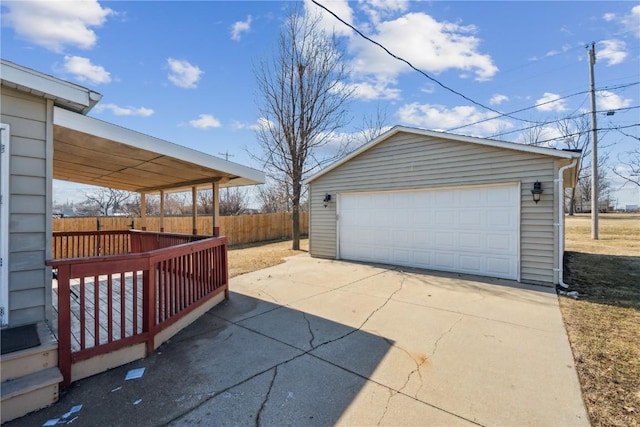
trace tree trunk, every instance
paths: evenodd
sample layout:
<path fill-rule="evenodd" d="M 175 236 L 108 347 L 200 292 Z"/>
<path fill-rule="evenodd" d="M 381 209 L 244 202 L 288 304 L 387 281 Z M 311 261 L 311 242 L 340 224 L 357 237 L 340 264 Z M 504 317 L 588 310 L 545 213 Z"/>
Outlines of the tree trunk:
<path fill-rule="evenodd" d="M 574 186 L 571 190 L 570 204 L 569 209 L 569 216 L 574 216 L 575 210 L 576 201 L 575 198 L 575 194 L 576 190 Z"/>
<path fill-rule="evenodd" d="M 292 204 L 292 250 L 300 250 L 300 219 L 299 215 L 300 205 L 301 185 L 299 183 L 299 179 L 294 178 Z"/>
<path fill-rule="evenodd" d="M 300 250 L 300 224 L 299 211 L 299 207 L 294 205 L 292 211 L 292 250 Z"/>

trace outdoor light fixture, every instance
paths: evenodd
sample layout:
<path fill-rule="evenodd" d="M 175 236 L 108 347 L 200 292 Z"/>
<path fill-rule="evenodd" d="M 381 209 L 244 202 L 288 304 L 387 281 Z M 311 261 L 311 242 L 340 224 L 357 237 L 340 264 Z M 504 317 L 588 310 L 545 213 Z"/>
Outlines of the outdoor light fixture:
<path fill-rule="evenodd" d="M 323 200 L 323 204 L 325 208 L 329 205 L 328 204 L 331 200 L 331 195 L 327 193 L 326 193 Z"/>
<path fill-rule="evenodd" d="M 533 199 L 533 200 L 536 204 L 540 201 L 541 195 L 543 192 L 540 181 L 536 181 L 534 184 L 533 188 L 531 191 Z"/>

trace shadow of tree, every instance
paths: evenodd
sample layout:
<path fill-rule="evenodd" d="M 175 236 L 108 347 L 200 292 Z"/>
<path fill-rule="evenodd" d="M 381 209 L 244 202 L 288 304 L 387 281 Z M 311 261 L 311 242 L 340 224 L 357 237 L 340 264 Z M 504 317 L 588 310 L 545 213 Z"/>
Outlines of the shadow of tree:
<path fill-rule="evenodd" d="M 572 290 L 579 291 L 581 299 L 593 302 L 627 308 L 632 308 L 640 310 L 640 256 L 628 256 L 606 255 L 575 252 L 565 252 L 564 259 L 564 268 L 565 274 L 564 281 L 570 285 Z"/>

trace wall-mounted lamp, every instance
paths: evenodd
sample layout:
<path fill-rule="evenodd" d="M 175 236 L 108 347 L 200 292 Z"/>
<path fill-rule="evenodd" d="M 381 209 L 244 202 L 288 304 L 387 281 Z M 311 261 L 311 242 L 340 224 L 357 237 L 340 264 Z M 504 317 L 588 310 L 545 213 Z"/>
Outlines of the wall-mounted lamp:
<path fill-rule="evenodd" d="M 533 200 L 536 204 L 540 201 L 541 195 L 543 192 L 540 181 L 536 181 L 534 184 L 533 188 L 531 191 L 533 199 Z"/>
<path fill-rule="evenodd" d="M 323 200 L 323 204 L 325 208 L 329 205 L 328 204 L 331 200 L 331 195 L 327 193 L 326 193 Z"/>

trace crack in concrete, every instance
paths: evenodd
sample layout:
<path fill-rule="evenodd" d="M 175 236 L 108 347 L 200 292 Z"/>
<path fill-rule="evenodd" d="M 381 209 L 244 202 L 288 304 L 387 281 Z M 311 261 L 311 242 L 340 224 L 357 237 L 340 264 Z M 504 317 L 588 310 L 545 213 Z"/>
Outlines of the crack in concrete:
<path fill-rule="evenodd" d="M 278 370 L 278 366 L 277 364 L 274 368 L 274 373 L 269 386 L 268 390 L 256 416 L 256 427 L 260 427 L 260 421 L 262 413 L 268 401 L 277 375 Z"/>
<path fill-rule="evenodd" d="M 464 314 L 454 322 L 450 327 L 450 328 L 442 333 L 435 342 L 431 354 L 427 356 L 420 366 L 425 362 L 432 359 L 435 355 L 437 351 L 440 342 L 446 335 L 450 334 L 454 327 L 464 319 Z M 413 396 L 418 400 L 418 395 L 422 388 L 424 384 L 422 380 L 422 376 L 418 366 L 418 372 L 420 376 L 420 385 Z"/>
<path fill-rule="evenodd" d="M 393 389 L 388 388 L 387 390 L 389 394 L 389 396 L 387 399 L 387 401 L 383 412 L 377 423 L 377 426 L 380 426 L 388 411 L 389 404 L 392 397 L 398 393 L 394 393 Z"/>
<path fill-rule="evenodd" d="M 311 327 L 311 325 L 310 321 L 307 316 L 305 312 L 302 312 L 302 314 L 307 324 L 308 330 L 311 337 L 309 340 L 309 344 L 310 350 L 313 350 L 314 348 L 313 341 L 315 340 L 315 336 Z"/>
<path fill-rule="evenodd" d="M 267 292 L 262 289 L 259 289 L 258 291 L 258 295 L 262 294 L 261 293 L 265 295 L 275 302 L 277 303 L 278 301 L 277 299 Z"/>

